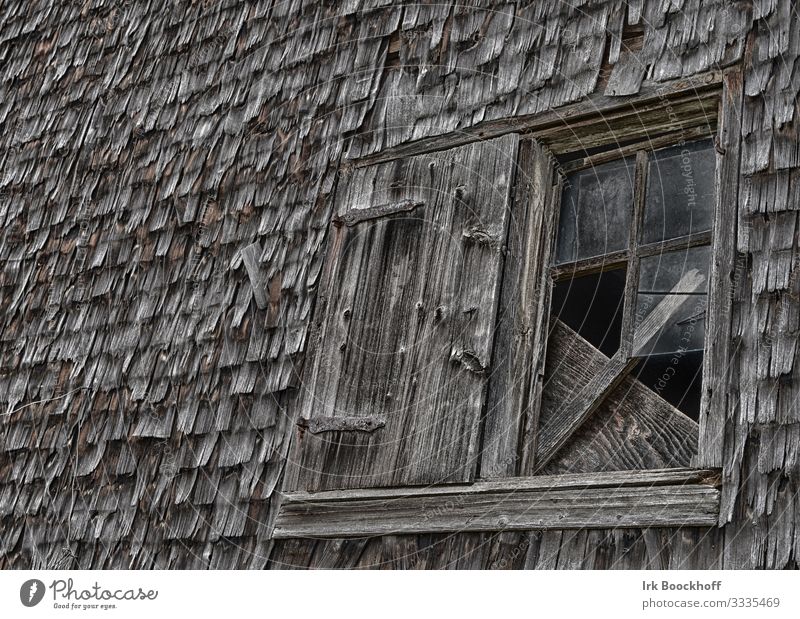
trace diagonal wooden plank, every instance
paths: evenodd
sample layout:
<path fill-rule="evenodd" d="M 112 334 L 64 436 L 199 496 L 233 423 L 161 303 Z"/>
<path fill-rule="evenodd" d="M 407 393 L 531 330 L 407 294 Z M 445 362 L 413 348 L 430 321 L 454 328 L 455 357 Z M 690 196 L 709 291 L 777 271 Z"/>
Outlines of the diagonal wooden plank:
<path fill-rule="evenodd" d="M 565 473 L 587 473 L 600 471 L 645 470 L 690 465 L 697 452 L 698 424 L 630 374 L 609 395 L 540 472 L 546 475 Z M 544 378 L 547 385 L 541 400 L 540 426 L 544 429 L 556 419 L 564 399 L 576 386 L 585 384 L 607 361 L 607 357 L 567 326 L 556 320 L 550 335 L 546 362 L 548 370 Z"/>
<path fill-rule="evenodd" d="M 582 388 L 576 391 L 573 397 L 565 402 L 562 411 L 558 416 L 555 423 L 550 424 L 549 431 L 540 435 L 536 466 L 539 472 L 577 430 L 597 409 L 601 403 L 620 383 L 630 372 L 639 359 L 629 356 L 622 346 L 619 352 L 612 357 L 601 370 Z M 688 295 L 679 293 L 695 292 L 705 281 L 704 275 L 695 269 L 688 270 L 670 292 L 637 327 L 633 343 L 633 350 L 641 350 L 654 338 L 667 322 L 670 316 L 688 300 Z"/>
<path fill-rule="evenodd" d="M 262 251 L 261 246 L 259 242 L 254 242 L 241 250 L 241 257 L 250 281 L 254 298 L 259 309 L 265 309 L 268 304 L 262 272 L 260 266 L 260 258 Z"/>

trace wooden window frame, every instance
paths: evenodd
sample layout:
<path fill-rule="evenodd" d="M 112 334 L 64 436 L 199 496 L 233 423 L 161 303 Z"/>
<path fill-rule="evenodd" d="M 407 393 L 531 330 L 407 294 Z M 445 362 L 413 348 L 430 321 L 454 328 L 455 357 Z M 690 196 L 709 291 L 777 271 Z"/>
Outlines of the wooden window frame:
<path fill-rule="evenodd" d="M 634 369 L 641 357 L 635 353 L 647 342 L 636 339 L 637 334 L 650 339 L 658 333 L 672 313 L 666 307 L 676 308 L 686 297 L 667 297 L 661 302 L 665 310 L 659 311 L 658 305 L 639 325 L 635 325 L 635 318 L 641 259 L 675 250 L 706 246 L 713 248 L 712 230 L 644 244 L 640 239 L 645 212 L 649 170 L 653 153 L 660 148 L 685 144 L 697 139 L 712 138 L 711 127 L 705 124 L 699 127 L 661 135 L 655 145 L 649 138 L 620 150 L 609 137 L 609 150 L 596 155 L 579 159 L 576 164 L 559 168 L 562 175 L 592 168 L 599 164 L 633 157 L 634 180 L 633 199 L 629 207 L 629 224 L 627 248 L 602 255 L 549 265 L 550 286 L 560 281 L 568 281 L 578 277 L 625 267 L 626 275 L 623 310 L 619 348 L 592 382 L 575 393 L 575 399 L 565 405 L 557 431 L 547 436 L 547 441 L 537 441 L 535 471 L 541 471 L 612 392 Z M 564 183 L 558 183 L 553 193 L 561 198 L 555 201 L 552 230 L 557 230 Z M 554 234 L 551 243 L 551 257 L 555 254 L 558 234 Z"/>
<path fill-rule="evenodd" d="M 645 85 L 639 95 L 619 99 L 596 94 L 578 103 L 536 117 L 491 121 L 455 135 L 438 136 L 365 157 L 348 165 L 361 166 L 447 148 L 516 131 L 531 144 L 541 144 L 556 155 L 575 151 L 594 140 L 607 141 L 609 135 L 621 140 L 647 139 L 657 127 L 659 135 L 650 140 L 648 150 L 674 143 L 676 134 L 687 141 L 710 133 L 702 125 L 716 126 L 716 195 L 710 236 L 712 251 L 709 279 L 698 453 L 693 468 L 536 476 L 536 437 L 551 289 L 550 256 L 555 244 L 554 226 L 560 198 L 560 175 L 554 185 L 546 177 L 547 166 L 540 167 L 531 182 L 519 184 L 516 199 L 535 196 L 537 203 L 528 205 L 520 223 L 523 232 L 538 235 L 537 240 L 518 235 L 524 265 L 507 263 L 503 277 L 534 276 L 534 285 L 506 298 L 504 284 L 503 301 L 524 308 L 525 341 L 502 372 L 511 377 L 526 373 L 525 393 L 509 398 L 511 406 L 486 414 L 482 443 L 486 446 L 498 429 L 516 418 L 516 427 L 508 427 L 497 448 L 483 453 L 479 480 L 470 484 L 282 494 L 273 526 L 273 538 L 309 537 L 334 538 L 369 535 L 502 530 L 722 525 L 719 509 L 724 427 L 729 402 L 725 385 L 732 347 L 731 334 L 742 101 L 742 67 L 736 66 L 658 85 Z M 575 160 L 563 167 L 566 172 L 602 162 L 604 156 L 615 159 L 632 146 Z M 663 108 L 676 109 L 675 120 L 664 132 Z M 520 148 L 520 166 L 531 162 L 531 148 Z M 500 324 L 497 338 L 508 337 L 511 327 Z"/>

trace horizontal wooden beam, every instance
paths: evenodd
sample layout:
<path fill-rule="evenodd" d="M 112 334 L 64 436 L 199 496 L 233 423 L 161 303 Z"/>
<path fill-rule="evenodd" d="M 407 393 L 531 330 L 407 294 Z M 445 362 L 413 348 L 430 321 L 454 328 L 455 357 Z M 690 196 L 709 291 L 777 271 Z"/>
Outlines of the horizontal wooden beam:
<path fill-rule="evenodd" d="M 633 139 L 644 134 L 654 135 L 666 131 L 686 130 L 699 125 L 713 125 L 716 121 L 715 107 L 709 105 L 707 99 L 719 96 L 721 91 L 722 71 L 712 71 L 685 78 L 663 82 L 646 82 L 635 96 L 610 96 L 599 93 L 589 95 L 577 102 L 535 114 L 496 119 L 482 122 L 462 130 L 403 143 L 363 157 L 349 159 L 346 165 L 360 167 L 378 163 L 451 148 L 512 133 L 519 133 L 542 140 L 556 155 L 577 150 L 587 145 L 587 136 L 594 133 L 612 134 L 620 130 L 619 139 Z"/>
<path fill-rule="evenodd" d="M 315 493 L 298 492 L 284 495 L 273 531 L 273 538 L 339 538 L 382 535 L 513 530 L 634 528 L 645 527 L 714 526 L 718 520 L 720 475 L 716 470 L 667 469 L 655 471 L 631 471 L 530 477 L 478 482 L 469 485 L 330 491 Z"/>

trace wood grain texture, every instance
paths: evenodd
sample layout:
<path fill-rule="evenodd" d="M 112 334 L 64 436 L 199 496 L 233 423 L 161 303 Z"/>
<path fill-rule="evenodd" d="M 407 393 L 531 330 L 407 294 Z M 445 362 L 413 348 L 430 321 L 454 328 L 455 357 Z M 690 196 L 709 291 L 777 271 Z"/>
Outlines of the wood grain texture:
<path fill-rule="evenodd" d="M 444 152 L 357 169 L 340 181 L 335 208 L 337 216 L 353 225 L 332 227 L 315 333 L 315 347 L 305 381 L 302 417 L 312 425 L 317 418 L 351 420 L 361 417 L 386 421 L 369 433 L 343 430 L 320 433 L 297 431 L 286 488 L 311 490 L 467 481 L 475 474 L 480 416 L 484 405 L 490 367 L 511 190 L 515 174 L 518 137 L 512 135 Z M 410 208 L 384 209 L 386 204 L 414 205 Z"/>
<path fill-rule="evenodd" d="M 556 453 L 597 409 L 611 392 L 615 390 L 635 366 L 637 360 L 622 347 L 610 360 L 602 355 L 598 357 L 590 353 L 584 362 L 594 359 L 595 365 L 591 371 L 584 367 L 588 381 L 575 383 L 557 376 L 560 369 L 567 369 L 563 364 L 555 366 L 550 376 L 555 379 L 554 388 L 561 384 L 568 388 L 560 393 L 558 412 L 548 416 L 548 422 L 540 427 L 539 441 L 536 456 L 537 470 L 541 470 Z M 677 293 L 694 292 L 706 283 L 706 278 L 694 268 L 684 274 L 681 279 L 671 290 L 671 294 L 664 297 L 649 314 L 636 325 L 632 345 L 634 351 L 641 350 L 657 335 L 673 313 L 691 297 Z M 581 366 L 581 358 L 574 358 L 573 366 Z"/>
<path fill-rule="evenodd" d="M 717 521 L 719 504 L 718 473 L 707 470 L 676 469 L 661 471 L 604 473 L 585 475 L 542 476 L 534 478 L 520 478 L 447 487 L 332 491 L 316 493 L 294 493 L 285 496 L 275 523 L 273 538 L 318 537 L 339 538 L 396 534 L 502 530 L 595 528 L 620 527 L 709 526 Z"/>
<path fill-rule="evenodd" d="M 515 117 L 568 125 L 567 105 L 589 98 L 584 113 L 599 103 L 605 64 L 612 68 L 625 49 L 625 21 L 641 24 L 643 47 L 635 52 L 647 69 L 640 93 L 656 103 L 659 86 L 684 82 L 713 68 L 742 66 L 740 145 L 722 155 L 739 172 L 736 192 L 726 204 L 736 220 L 735 254 L 718 273 L 724 279 L 733 261 L 730 370 L 714 393 L 726 395 L 722 440 L 724 529 L 592 530 L 582 539 L 559 531 L 531 532 L 527 564 L 594 568 L 701 567 L 797 568 L 800 555 L 800 407 L 798 228 L 800 149 L 798 12 L 792 0 L 666 2 L 635 0 L 437 3 L 201 2 L 38 2 L 5 0 L 0 28 L 0 154 L 0 303 L 3 307 L 0 352 L 0 568 L 262 567 L 268 547 L 268 498 L 280 482 L 294 425 L 296 372 L 305 362 L 340 158 L 345 150 L 359 157 L 422 140 L 486 137 L 472 127 L 497 121 L 512 129 Z M 490 567 L 493 532 L 371 540 L 359 558 L 357 546 L 340 546 L 343 563 L 360 566 Z M 258 240 L 270 305 L 266 324 L 254 303 L 246 269 L 236 266 L 239 250 Z M 307 551 L 296 544 L 293 565 L 331 565 L 336 543 Z M 616 102 L 635 110 L 633 96 Z"/>
<path fill-rule="evenodd" d="M 613 390 L 595 412 L 541 470 L 544 474 L 577 473 L 603 471 L 668 468 L 678 466 L 689 466 L 697 450 L 697 424 L 632 376 L 628 376 Z M 542 404 L 541 423 L 546 428 L 560 413 L 560 405 L 569 395 L 568 391 L 579 387 L 601 369 L 607 358 L 562 322 L 554 320 L 548 345 L 547 368 Z"/>
<path fill-rule="evenodd" d="M 726 72 L 720 108 L 719 146 L 715 192 L 714 217 L 712 227 L 713 242 L 710 270 L 710 278 L 703 367 L 703 386 L 699 421 L 700 427 L 698 461 L 701 465 L 721 467 L 723 463 L 725 422 L 729 408 L 734 405 L 727 387 L 731 365 L 733 304 L 736 263 L 737 213 L 732 206 L 739 201 L 739 167 L 741 140 L 743 81 L 741 69 L 737 68 Z"/>
<path fill-rule="evenodd" d="M 538 429 L 540 373 L 547 337 L 549 299 L 548 272 L 554 225 L 554 162 L 546 149 L 534 141 L 526 139 L 521 148 L 514 207 L 511 214 L 500 306 L 481 448 L 480 475 L 484 480 L 520 474 L 520 457 L 528 428 Z"/>
<path fill-rule="evenodd" d="M 631 112 L 660 117 L 665 131 L 700 126 L 710 127 L 715 123 L 717 95 L 723 74 L 717 70 L 661 83 L 650 82 L 642 85 L 635 98 L 635 106 L 632 98 L 611 96 L 601 93 L 592 93 L 575 103 L 548 109 L 532 115 L 519 115 L 477 123 L 462 131 L 427 137 L 386 148 L 377 153 L 349 158 L 354 165 L 363 166 L 459 146 L 478 140 L 493 138 L 512 132 L 518 132 L 530 137 L 539 139 L 558 154 L 588 148 L 587 137 L 598 134 L 598 127 L 604 127 L 607 135 L 612 128 L 624 131 L 626 139 L 634 139 L 652 134 L 650 122 L 629 123 Z M 681 111 L 670 118 L 665 118 L 664 107 L 668 101 Z"/>
<path fill-rule="evenodd" d="M 262 272 L 260 266 L 260 261 L 262 250 L 260 243 L 256 242 L 244 247 L 241 251 L 241 256 L 247 272 L 254 298 L 259 309 L 265 309 L 268 304 Z"/>
<path fill-rule="evenodd" d="M 337 548 L 345 559 L 336 561 L 335 567 L 350 569 L 454 569 L 465 568 L 489 570 L 500 569 L 592 569 L 596 570 L 657 569 L 720 569 L 722 565 L 723 530 L 713 527 L 660 528 L 641 529 L 545 530 L 405 535 L 390 535 L 373 538 L 359 538 L 339 540 L 289 539 L 274 541 L 277 549 L 269 568 L 316 568 L 318 560 L 328 566 L 327 555 Z"/>

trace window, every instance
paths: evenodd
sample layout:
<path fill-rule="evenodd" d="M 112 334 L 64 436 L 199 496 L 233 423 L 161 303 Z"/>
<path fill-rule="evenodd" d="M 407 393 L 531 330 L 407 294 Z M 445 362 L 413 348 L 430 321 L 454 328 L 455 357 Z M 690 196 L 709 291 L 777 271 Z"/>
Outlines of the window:
<path fill-rule="evenodd" d="M 551 333 L 539 429 L 537 469 L 548 473 L 688 466 L 696 452 L 702 378 L 704 333 L 708 284 L 716 154 L 711 138 L 652 149 L 646 146 L 616 160 L 607 161 L 608 154 L 600 152 L 601 162 L 592 157 L 566 175 L 561 196 L 552 268 Z"/>
<path fill-rule="evenodd" d="M 581 103 L 559 115 L 573 124 L 527 118 L 517 133 L 464 145 L 464 136 L 418 144 L 363 158 L 339 177 L 303 383 L 293 415 L 297 421 L 273 537 L 342 537 L 396 533 L 630 526 L 712 526 L 719 515 L 720 429 L 726 401 L 719 387 L 730 347 L 723 334 L 729 325 L 731 278 L 724 277 L 735 227 L 722 206 L 733 200 L 721 179 L 736 173 L 736 160 L 719 154 L 739 147 L 735 98 L 720 97 L 718 81 L 672 95 L 670 127 L 662 129 L 666 96 L 660 88 L 639 113 L 631 103 L 610 102 L 609 114 L 591 112 Z M 708 329 L 719 329 L 723 337 L 708 337 Z"/>

